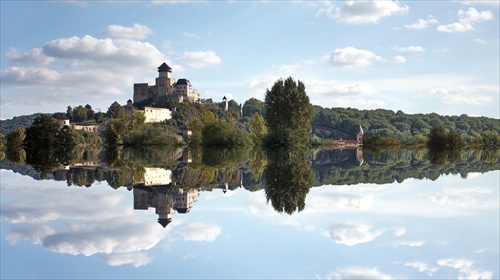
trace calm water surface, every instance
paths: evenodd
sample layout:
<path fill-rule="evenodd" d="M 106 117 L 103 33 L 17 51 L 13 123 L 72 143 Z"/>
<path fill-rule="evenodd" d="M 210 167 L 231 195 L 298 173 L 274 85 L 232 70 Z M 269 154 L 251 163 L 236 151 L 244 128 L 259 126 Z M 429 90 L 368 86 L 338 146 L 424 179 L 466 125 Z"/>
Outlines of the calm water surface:
<path fill-rule="evenodd" d="M 354 152 L 327 151 L 308 154 L 308 161 L 314 176 L 300 212 L 300 205 L 290 214 L 274 205 L 280 205 L 269 189 L 278 187 L 268 182 L 271 173 L 254 163 L 256 156 L 247 155 L 244 161 L 207 165 L 194 163 L 179 156 L 174 167 L 147 166 L 148 162 L 142 162 L 144 176 L 135 180 L 115 178 L 103 168 L 74 166 L 59 169 L 41 181 L 38 173 L 22 165 L 1 165 L 1 279 L 26 278 L 47 279 L 134 278 L 201 278 L 218 279 L 222 278 L 379 279 L 499 279 L 499 197 L 500 173 L 497 161 L 472 163 L 471 157 L 452 163 L 433 165 L 422 155 L 416 152 L 360 157 Z M 284 170 L 278 170 L 280 180 L 286 180 Z M 204 178 L 208 185 L 202 186 L 198 178 Z M 274 164 L 269 158 L 259 163 Z M 294 166 L 286 166 L 300 173 Z M 186 186 L 190 181 L 194 186 Z"/>

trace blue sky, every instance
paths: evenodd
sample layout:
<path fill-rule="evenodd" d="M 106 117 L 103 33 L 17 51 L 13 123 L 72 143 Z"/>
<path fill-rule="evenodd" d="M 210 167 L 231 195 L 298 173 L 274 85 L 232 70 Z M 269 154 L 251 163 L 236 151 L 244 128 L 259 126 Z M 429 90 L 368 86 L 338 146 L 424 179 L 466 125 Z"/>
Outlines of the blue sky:
<path fill-rule="evenodd" d="M 304 82 L 312 103 L 326 107 L 349 107 L 363 109 L 381 108 L 410 113 L 436 113 L 446 115 L 462 115 L 500 117 L 499 100 L 499 1 L 316 1 L 129 1 L 1 1 L 1 119 L 39 112 L 65 111 L 66 107 L 89 104 L 105 112 L 113 100 L 124 104 L 133 95 L 133 83 L 146 82 L 153 83 L 159 65 L 165 61 L 173 68 L 172 77 L 187 78 L 200 93 L 201 98 L 221 100 L 224 95 L 241 103 L 253 97 L 263 100 L 266 91 L 277 79 L 291 76 Z"/>

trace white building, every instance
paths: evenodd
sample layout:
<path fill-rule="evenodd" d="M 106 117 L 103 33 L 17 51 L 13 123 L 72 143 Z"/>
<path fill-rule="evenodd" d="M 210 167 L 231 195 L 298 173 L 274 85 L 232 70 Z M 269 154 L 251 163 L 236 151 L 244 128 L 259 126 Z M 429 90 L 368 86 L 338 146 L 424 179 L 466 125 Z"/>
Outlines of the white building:
<path fill-rule="evenodd" d="M 166 108 L 161 108 L 149 107 L 145 106 L 144 109 L 145 123 L 151 123 L 160 122 L 171 119 L 172 118 L 172 114 L 171 110 Z"/>
<path fill-rule="evenodd" d="M 172 171 L 161 168 L 145 168 L 144 181 L 144 185 L 147 186 L 170 185 L 172 181 Z"/>

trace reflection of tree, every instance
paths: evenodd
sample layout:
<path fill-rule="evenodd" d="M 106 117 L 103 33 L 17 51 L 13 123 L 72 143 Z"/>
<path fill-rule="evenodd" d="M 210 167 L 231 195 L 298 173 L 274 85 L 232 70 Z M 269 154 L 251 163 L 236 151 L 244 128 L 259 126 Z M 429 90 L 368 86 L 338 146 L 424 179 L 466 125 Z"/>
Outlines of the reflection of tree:
<path fill-rule="evenodd" d="M 309 190 L 313 183 L 313 173 L 307 157 L 307 149 L 279 149 L 269 152 L 269 162 L 265 171 L 266 183 L 266 190 L 265 190 L 267 201 L 271 201 L 271 204 L 277 212 L 291 214 L 296 211 L 301 212 L 305 206 L 305 198 Z"/>
<path fill-rule="evenodd" d="M 429 161 L 433 164 L 444 164 L 447 162 L 451 163 L 455 163 L 461 159 L 462 157 L 463 149 L 429 149 L 428 153 L 429 159 Z"/>

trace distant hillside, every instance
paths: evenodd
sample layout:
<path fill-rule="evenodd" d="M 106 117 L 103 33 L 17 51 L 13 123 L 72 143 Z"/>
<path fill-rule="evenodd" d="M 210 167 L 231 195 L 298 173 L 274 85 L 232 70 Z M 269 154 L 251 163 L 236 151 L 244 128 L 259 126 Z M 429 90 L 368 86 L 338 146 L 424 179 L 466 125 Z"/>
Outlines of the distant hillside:
<path fill-rule="evenodd" d="M 366 135 L 379 135 L 385 137 L 393 137 L 398 139 L 404 143 L 413 143 L 428 135 L 431 128 L 435 126 L 442 126 L 447 129 L 459 131 L 466 141 L 470 142 L 476 134 L 489 130 L 500 132 L 500 120 L 486 117 L 470 117 L 464 114 L 459 116 L 442 116 L 434 113 L 428 114 L 406 114 L 401 111 L 394 112 L 394 111 L 381 109 L 373 110 L 361 110 L 350 108 L 323 108 L 319 106 L 313 106 L 314 113 L 312 123 L 314 136 L 325 139 L 338 139 L 341 137 L 345 139 L 354 139 L 357 132 L 358 125 L 360 123 Z"/>
<path fill-rule="evenodd" d="M 40 113 L 34 113 L 36 114 L 29 115 L 17 116 L 11 119 L 4 120 L 0 120 L 0 133 L 6 135 L 12 130 L 18 127 L 22 127 L 25 128 L 30 126 L 36 118 L 43 114 Z M 51 115 L 53 114 L 48 114 Z"/>

